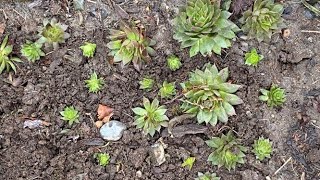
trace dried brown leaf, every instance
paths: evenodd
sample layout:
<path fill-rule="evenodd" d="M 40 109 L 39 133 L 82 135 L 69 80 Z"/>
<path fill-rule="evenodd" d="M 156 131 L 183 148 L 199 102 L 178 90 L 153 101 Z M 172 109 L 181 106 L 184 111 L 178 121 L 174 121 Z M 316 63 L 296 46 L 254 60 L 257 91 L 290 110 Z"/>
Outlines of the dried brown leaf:
<path fill-rule="evenodd" d="M 113 111 L 114 109 L 109 107 L 105 105 L 99 104 L 97 112 L 98 114 L 98 119 L 101 120 L 113 113 Z"/>
<path fill-rule="evenodd" d="M 105 123 L 109 122 L 111 118 L 113 115 L 113 113 L 110 114 L 102 119 L 102 122 Z"/>
<path fill-rule="evenodd" d="M 4 32 L 6 25 L 4 23 L 0 23 L 0 34 L 1 36 Z"/>
<path fill-rule="evenodd" d="M 97 128 L 98 128 L 102 127 L 103 123 L 102 121 L 96 121 L 95 124 Z"/>

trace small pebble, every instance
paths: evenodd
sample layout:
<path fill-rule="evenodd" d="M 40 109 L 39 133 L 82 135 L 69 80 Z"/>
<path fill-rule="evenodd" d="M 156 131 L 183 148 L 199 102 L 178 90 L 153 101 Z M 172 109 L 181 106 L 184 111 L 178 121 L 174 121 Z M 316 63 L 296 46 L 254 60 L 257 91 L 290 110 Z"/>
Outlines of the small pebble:
<path fill-rule="evenodd" d="M 103 125 L 100 130 L 100 135 L 101 135 L 103 139 L 110 141 L 115 141 L 119 140 L 122 136 L 125 129 L 126 129 L 126 125 L 123 123 L 119 121 L 117 121 L 113 120 Z"/>
<path fill-rule="evenodd" d="M 136 172 L 136 176 L 139 178 L 143 177 L 142 176 L 142 172 L 140 170 Z"/>

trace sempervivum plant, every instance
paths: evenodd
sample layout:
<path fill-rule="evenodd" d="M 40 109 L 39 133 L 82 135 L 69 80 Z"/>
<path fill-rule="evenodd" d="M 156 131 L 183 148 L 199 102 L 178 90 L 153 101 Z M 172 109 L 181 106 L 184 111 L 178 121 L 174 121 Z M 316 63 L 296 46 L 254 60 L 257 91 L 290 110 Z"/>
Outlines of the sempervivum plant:
<path fill-rule="evenodd" d="M 88 58 L 92 58 L 94 55 L 96 48 L 96 44 L 88 42 L 85 42 L 84 45 L 80 46 L 80 48 L 83 52 L 83 56 L 87 57 Z"/>
<path fill-rule="evenodd" d="M 72 106 L 69 106 L 65 107 L 63 111 L 60 112 L 61 117 L 62 115 L 61 119 L 67 121 L 69 125 L 72 125 L 74 122 L 79 123 L 79 116 L 80 116 L 78 111 Z"/>
<path fill-rule="evenodd" d="M 162 86 L 159 91 L 159 94 L 161 98 L 172 98 L 176 93 L 175 83 L 174 82 L 170 83 L 169 83 L 166 81 L 164 81 Z"/>
<path fill-rule="evenodd" d="M 150 78 L 146 77 L 144 77 L 140 82 L 139 80 L 140 88 L 141 89 L 148 91 L 152 90 L 154 84 L 154 80 Z"/>
<path fill-rule="evenodd" d="M 167 60 L 167 64 L 170 70 L 175 71 L 179 69 L 182 65 L 182 64 L 180 60 L 177 56 L 172 55 L 168 57 Z"/>
<path fill-rule="evenodd" d="M 255 66 L 256 68 L 257 64 L 265 57 L 262 55 L 258 54 L 257 50 L 254 48 L 252 49 L 251 50 L 251 51 L 246 53 L 245 56 L 245 64 L 251 66 Z"/>
<path fill-rule="evenodd" d="M 244 154 L 247 150 L 247 148 L 243 146 L 240 145 L 239 141 L 232 133 L 232 131 L 228 131 L 227 135 L 222 134 L 221 138 L 217 137 L 214 137 L 207 141 L 206 140 L 206 144 L 210 147 L 214 148 L 214 152 L 213 152 L 209 155 L 208 159 L 213 165 L 217 165 L 219 167 L 224 166 L 230 171 L 231 169 L 235 169 L 237 163 L 244 164 L 244 160 L 245 154 Z"/>
<path fill-rule="evenodd" d="M 42 44 L 35 42 L 34 43 L 30 41 L 27 40 L 25 44 L 22 45 L 21 52 L 22 56 L 26 57 L 28 61 L 32 62 L 33 63 L 41 58 L 41 56 L 45 56 L 45 53 L 41 50 L 42 46 Z"/>
<path fill-rule="evenodd" d="M 112 51 L 108 54 L 114 57 L 114 62 L 122 62 L 123 66 L 131 62 L 132 62 L 135 68 L 139 71 L 142 61 L 150 61 L 151 59 L 150 55 L 154 55 L 155 53 L 154 49 L 150 47 L 155 45 L 155 41 L 147 37 L 145 31 L 142 27 L 138 27 L 137 25 L 130 26 L 124 23 L 122 23 L 119 30 L 110 30 L 110 36 L 111 42 L 107 43 L 107 47 Z"/>
<path fill-rule="evenodd" d="M 101 90 L 101 89 L 103 86 L 104 82 L 103 78 L 98 78 L 97 74 L 94 72 L 93 72 L 90 77 L 90 79 L 86 80 L 85 79 L 86 86 L 89 90 L 89 92 L 96 93 Z"/>
<path fill-rule="evenodd" d="M 168 125 L 168 118 L 165 114 L 167 110 L 164 106 L 159 106 L 159 101 L 156 99 L 153 100 L 151 104 L 147 98 L 143 97 L 143 104 L 144 108 L 138 107 L 136 107 L 132 109 L 133 111 L 136 115 L 134 124 L 137 125 L 137 128 L 142 128 L 144 134 L 149 134 L 153 137 L 156 131 L 160 132 L 161 126 L 167 127 Z"/>
<path fill-rule="evenodd" d="M 58 49 L 60 43 L 65 43 L 65 40 L 70 37 L 70 34 L 66 33 L 68 32 L 65 32 L 68 27 L 67 25 L 60 23 L 54 18 L 52 18 L 50 22 L 47 18 L 43 22 L 43 28 L 42 26 L 39 30 L 39 34 L 38 34 L 40 38 L 39 39 L 37 42 L 42 44 L 43 42 L 45 45 L 46 46 L 53 46 L 54 50 Z"/>
<path fill-rule="evenodd" d="M 282 25 L 283 21 L 281 17 L 283 10 L 284 9 L 282 5 L 277 3 L 274 3 L 274 0 L 256 0 L 254 3 L 253 9 L 250 9 L 245 12 L 244 11 L 243 17 L 239 21 L 243 24 L 242 29 L 245 33 L 248 33 L 248 37 L 251 38 L 255 38 L 260 42 L 262 41 L 271 39 L 272 33 L 278 29 Z"/>
<path fill-rule="evenodd" d="M 273 85 L 272 85 L 270 89 L 271 90 L 262 89 L 259 91 L 263 94 L 258 98 L 262 101 L 266 101 L 268 106 L 270 107 L 281 106 L 286 100 L 286 95 L 284 89 L 277 87 L 279 86 Z"/>
<path fill-rule="evenodd" d="M 212 51 L 217 54 L 221 54 L 221 48 L 227 48 L 231 46 L 231 41 L 235 36 L 235 32 L 240 29 L 232 22 L 228 20 L 231 14 L 226 10 L 221 9 L 219 4 L 217 1 L 205 0 L 188 0 L 186 6 L 181 9 L 178 15 L 175 19 L 175 33 L 173 38 L 181 42 L 181 48 L 191 47 L 189 52 L 190 58 L 200 52 L 203 55 L 211 55 Z"/>
<path fill-rule="evenodd" d="M 260 139 L 254 141 L 253 147 L 253 151 L 256 156 L 257 159 L 261 161 L 266 158 L 270 158 L 270 154 L 272 153 L 272 141 L 271 143 L 269 139 L 266 139 L 262 137 L 258 138 Z"/>
<path fill-rule="evenodd" d="M 220 177 L 218 177 L 217 178 L 216 173 L 211 173 L 207 172 L 204 174 L 200 172 L 198 172 L 198 177 L 194 179 L 197 180 L 220 180 Z"/>
<path fill-rule="evenodd" d="M 218 120 L 225 123 L 228 121 L 228 116 L 236 115 L 233 105 L 238 105 L 244 102 L 237 96 L 233 94 L 240 88 L 240 85 L 232 84 L 226 81 L 229 75 L 228 68 L 223 69 L 219 72 L 216 66 L 210 64 L 206 64 L 204 71 L 196 70 L 190 74 L 189 81 L 181 84 L 185 98 L 181 107 L 186 113 L 193 114 L 197 116 L 198 123 L 204 122 L 209 123 L 213 126 L 217 125 Z"/>

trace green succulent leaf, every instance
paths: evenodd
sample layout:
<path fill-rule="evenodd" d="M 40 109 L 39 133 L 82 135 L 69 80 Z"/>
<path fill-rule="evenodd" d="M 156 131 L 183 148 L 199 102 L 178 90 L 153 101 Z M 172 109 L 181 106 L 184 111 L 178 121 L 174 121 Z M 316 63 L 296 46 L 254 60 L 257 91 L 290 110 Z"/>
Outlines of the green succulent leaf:
<path fill-rule="evenodd" d="M 187 166 L 189 170 L 191 170 L 196 159 L 195 157 L 189 157 L 185 159 L 181 166 L 184 167 L 186 167 Z"/>
<path fill-rule="evenodd" d="M 85 79 L 86 86 L 89 90 L 89 92 L 96 93 L 101 90 L 101 89 L 103 86 L 104 82 L 103 78 L 98 78 L 97 74 L 94 72 L 93 72 L 90 77 L 90 79 L 86 80 Z"/>
<path fill-rule="evenodd" d="M 80 46 L 80 48 L 83 52 L 83 56 L 87 57 L 88 58 L 92 58 L 94 55 L 96 48 L 96 44 L 87 42 L 85 42 L 84 45 Z"/>
<path fill-rule="evenodd" d="M 145 134 L 149 134 L 153 137 L 156 131 L 160 132 L 161 126 L 166 127 L 168 126 L 168 121 L 169 119 L 165 114 L 167 110 L 164 106 L 159 106 L 159 102 L 156 98 L 150 103 L 149 99 L 148 99 L 144 97 L 143 100 L 143 104 L 144 108 L 140 107 L 136 107 L 132 109 L 132 110 L 136 116 L 135 115 L 135 120 L 134 124 L 140 129 L 143 129 L 143 133 Z"/>
<path fill-rule="evenodd" d="M 259 91 L 263 94 L 258 98 L 262 101 L 266 101 L 268 106 L 271 107 L 281 106 L 286 100 L 286 97 L 285 90 L 278 87 L 279 86 L 273 85 L 272 85 L 270 89 L 271 90 L 262 89 Z"/>
<path fill-rule="evenodd" d="M 72 106 L 67 106 L 69 107 L 65 107 L 63 111 L 60 112 L 61 117 L 62 115 L 61 119 L 67 121 L 70 126 L 74 123 L 74 122 L 79 123 L 79 116 L 80 116 L 78 111 Z"/>
<path fill-rule="evenodd" d="M 272 141 L 271 143 L 269 139 L 266 139 L 262 137 L 258 138 L 260 139 L 254 141 L 253 148 L 252 152 L 255 154 L 257 159 L 261 161 L 265 159 L 265 158 L 269 158 L 272 156 L 270 156 L 272 152 Z"/>
<path fill-rule="evenodd" d="M 189 54 L 191 58 L 200 52 L 204 56 L 211 55 L 213 52 L 217 54 L 221 54 L 221 48 L 227 48 L 231 46 L 231 41 L 235 36 L 235 32 L 239 31 L 239 28 L 232 22 L 228 19 L 231 14 L 225 10 L 229 7 L 229 3 L 223 3 L 221 10 L 217 1 L 203 0 L 187 0 L 187 4 L 182 8 L 177 16 L 174 21 L 175 30 L 173 38 L 181 43 L 181 48 L 185 48 L 190 47 Z"/>
<path fill-rule="evenodd" d="M 15 57 L 11 57 L 10 55 L 12 51 L 13 47 L 14 46 L 6 44 L 8 43 L 8 41 L 9 35 L 6 35 L 1 44 L 0 49 L 0 75 L 4 70 L 9 71 L 10 71 L 11 68 L 15 73 L 16 71 L 16 66 L 15 62 L 22 62 L 19 58 Z"/>
<path fill-rule="evenodd" d="M 219 167 L 225 166 L 228 170 L 235 169 L 237 163 L 243 164 L 244 162 L 245 153 L 247 150 L 247 148 L 240 145 L 239 140 L 234 137 L 231 131 L 229 131 L 226 136 L 223 133 L 221 137 L 214 137 L 206 142 L 206 144 L 210 147 L 214 149 L 214 151 L 209 155 L 208 159 L 213 165 L 217 165 Z"/>
<path fill-rule="evenodd" d="M 219 71 L 215 65 L 206 64 L 203 71 L 197 69 L 194 72 L 190 73 L 189 81 L 181 84 L 183 91 L 184 96 L 183 103 L 181 107 L 184 112 L 192 114 L 196 116 L 198 123 L 209 123 L 214 126 L 219 121 L 226 123 L 228 121 L 228 117 L 231 116 L 236 115 L 233 105 L 237 105 L 243 103 L 242 99 L 231 93 L 235 93 L 240 87 L 240 85 L 232 84 L 226 82 L 229 75 L 228 69 L 226 68 Z"/>
<path fill-rule="evenodd" d="M 282 5 L 277 3 L 274 3 L 274 0 L 255 0 L 254 4 L 253 9 L 250 9 L 243 13 L 243 17 L 239 20 L 243 24 L 242 29 L 246 34 L 247 32 L 249 39 L 256 38 L 259 42 L 264 41 L 269 41 L 271 38 L 272 33 L 273 33 L 280 28 L 279 27 L 283 25 L 283 20 L 281 16 L 283 12 L 283 8 L 284 9 Z"/>

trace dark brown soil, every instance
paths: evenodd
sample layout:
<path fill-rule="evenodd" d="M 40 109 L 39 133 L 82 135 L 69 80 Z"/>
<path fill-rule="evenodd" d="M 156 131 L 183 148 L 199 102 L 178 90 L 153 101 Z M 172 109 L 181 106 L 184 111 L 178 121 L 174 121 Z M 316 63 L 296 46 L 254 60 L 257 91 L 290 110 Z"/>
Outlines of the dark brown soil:
<path fill-rule="evenodd" d="M 268 176 L 272 179 L 308 179 L 313 180 L 320 179 L 319 139 L 320 129 L 320 40 L 319 34 L 301 32 L 301 30 L 319 30 L 320 24 L 319 19 L 308 19 L 304 16 L 305 10 L 302 5 L 288 1 L 283 5 L 293 10 L 284 15 L 287 26 L 291 31 L 291 35 L 284 39 L 277 32 L 270 43 L 259 43 L 238 39 L 230 49 L 225 50 L 222 56 L 203 57 L 199 55 L 190 60 L 187 49 L 180 50 L 179 45 L 172 37 L 172 20 L 183 0 L 152 1 L 144 0 L 129 1 L 115 0 L 116 13 L 110 6 L 110 0 L 86 1 L 84 11 L 75 11 L 72 5 L 65 0 L 61 1 L 0 2 L 0 23 L 6 24 L 4 34 L 10 34 L 10 43 L 14 45 L 14 54 L 19 56 L 20 46 L 26 39 L 36 40 L 37 28 L 45 18 L 55 17 L 69 26 L 68 32 L 72 35 L 57 51 L 51 52 L 45 57 L 33 64 L 26 62 L 20 63 L 16 74 L 10 73 L 15 83 L 11 84 L 8 79 L 9 73 L 0 74 L 0 179 L 51 179 L 55 180 L 74 179 L 110 179 L 121 180 L 141 179 L 188 180 L 196 177 L 197 172 L 215 172 L 224 180 L 262 180 Z M 186 80 L 189 72 L 202 67 L 206 62 L 215 63 L 219 69 L 229 66 L 231 82 L 243 85 L 237 94 L 245 103 L 236 107 L 237 116 L 232 117 L 228 124 L 209 128 L 206 133 L 197 135 L 187 135 L 181 138 L 169 138 L 165 129 L 154 137 L 144 136 L 133 124 L 131 107 L 140 106 L 143 96 L 153 98 L 157 96 L 158 87 L 147 93 L 139 89 L 138 81 L 145 76 L 151 76 L 159 85 L 165 80 L 178 84 Z M 149 64 L 144 65 L 140 73 L 135 70 L 132 65 L 123 68 L 118 65 L 110 64 L 106 46 L 109 29 L 117 27 L 120 18 L 128 16 L 141 21 L 146 26 L 148 35 L 157 41 L 157 54 Z M 218 169 L 206 161 L 211 151 L 204 141 L 213 136 L 218 136 L 230 129 L 234 130 L 244 145 L 250 147 L 254 140 L 262 136 L 270 138 L 274 146 L 273 158 L 258 162 L 252 153 L 247 154 L 246 163 L 229 172 L 223 168 Z M 121 140 L 102 146 L 89 146 L 84 142 L 92 142 L 101 136 L 94 124 L 98 104 L 105 104 L 115 109 L 115 114 L 112 118 L 125 123 L 128 127 Z M 284 106 L 278 109 L 271 109 L 258 100 L 259 88 L 268 88 L 273 83 L 278 84 L 287 90 L 287 100 Z M 153 164 L 148 152 L 150 148 L 160 137 L 166 145 L 166 162 L 160 166 Z M 81 113 L 80 123 L 70 126 L 61 120 L 59 113 L 66 105 L 74 105 Z M 106 81 L 103 90 L 97 94 L 89 93 L 84 84 L 93 70 Z M 248 48 L 255 47 L 266 57 L 256 68 L 244 65 L 243 55 Z M 88 60 L 82 56 L 79 48 L 84 41 L 96 42 L 97 50 L 94 58 Z M 166 57 L 173 53 L 177 55 L 183 60 L 183 67 L 174 73 L 166 67 Z M 51 123 L 51 126 L 34 129 L 23 128 L 23 122 L 27 119 L 40 119 Z M 105 168 L 98 165 L 93 157 L 94 152 L 108 152 L 111 156 L 111 163 Z M 161 100 L 162 104 L 166 103 L 169 110 L 168 116 L 172 118 L 180 113 L 175 110 L 179 104 L 178 100 L 167 104 L 168 100 Z M 180 167 L 186 156 L 196 156 L 196 162 L 191 170 Z M 290 157 L 290 162 L 274 174 Z M 119 11 L 120 6 L 126 13 Z"/>

